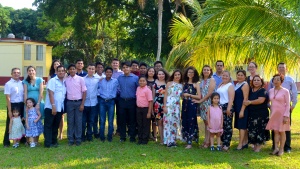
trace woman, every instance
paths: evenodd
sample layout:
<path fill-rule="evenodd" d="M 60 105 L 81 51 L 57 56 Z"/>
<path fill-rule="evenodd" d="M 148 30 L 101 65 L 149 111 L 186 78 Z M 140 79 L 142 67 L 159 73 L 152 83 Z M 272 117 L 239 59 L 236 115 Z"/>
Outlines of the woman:
<path fill-rule="evenodd" d="M 254 75 L 252 80 L 251 83 L 251 87 L 249 95 L 249 99 L 246 101 L 244 101 L 244 105 L 247 106 L 248 112 L 248 142 L 249 144 L 253 144 L 254 146 L 253 148 L 254 152 L 260 152 L 262 144 L 266 141 L 266 134 L 265 129 L 267 124 L 269 120 L 268 101 L 268 97 L 267 92 L 263 87 L 264 86 L 264 82 L 262 78 L 258 75 Z"/>
<path fill-rule="evenodd" d="M 165 93 L 164 101 L 164 105 L 163 109 L 165 114 L 164 115 L 163 119 L 164 125 L 164 144 L 165 144 L 169 147 L 176 147 L 176 139 L 178 139 L 179 132 L 178 132 L 180 128 L 180 97 L 183 89 L 182 86 L 182 75 L 180 71 L 181 70 L 175 70 L 171 76 L 168 83 L 167 82 L 166 89 L 167 93 Z"/>
<path fill-rule="evenodd" d="M 224 71 L 222 75 L 222 82 L 217 89 L 217 93 L 221 94 L 220 95 L 220 103 L 222 108 L 223 114 L 223 131 L 224 131 L 221 137 L 222 143 L 223 141 L 223 145 L 222 149 L 225 151 L 228 151 L 230 144 L 232 136 L 232 124 L 233 106 L 232 108 L 235 92 L 234 87 L 232 83 L 231 82 L 231 77 L 229 71 Z"/>
<path fill-rule="evenodd" d="M 163 135 L 163 112 L 163 108 L 164 102 L 165 92 L 167 81 L 169 78 L 169 74 L 163 69 L 159 69 L 157 73 L 157 78 L 154 83 L 152 91 L 153 93 L 154 102 L 153 103 L 153 111 L 156 125 L 155 126 L 155 130 L 153 130 L 154 134 L 154 138 L 156 139 L 157 135 L 156 124 L 158 127 L 158 128 L 160 139 L 160 144 L 164 145 L 163 144 L 164 140 Z"/>
<path fill-rule="evenodd" d="M 237 150 L 241 150 L 245 148 L 248 148 L 247 129 L 248 123 L 247 124 L 248 115 L 248 111 L 246 107 L 243 103 L 243 102 L 248 100 L 249 90 L 249 86 L 247 82 L 246 81 L 246 71 L 244 70 L 238 70 L 236 76 L 237 74 L 237 84 L 235 85 L 235 89 L 234 106 L 235 116 L 234 127 L 238 129 L 239 131 L 239 143 L 237 147 Z"/>
<path fill-rule="evenodd" d="M 274 75 L 272 81 L 274 85 L 274 88 L 270 89 L 269 92 L 269 96 L 271 104 L 271 114 L 270 119 L 266 127 L 269 130 L 274 130 L 274 146 L 275 144 L 274 151 L 270 154 L 279 156 L 283 155 L 284 151 L 284 146 L 286 139 L 285 131 L 289 131 L 290 129 L 289 117 L 290 115 L 290 96 L 289 91 L 281 86 L 284 79 L 283 75 L 279 74 L 275 74 L 277 75 Z M 278 148 L 278 142 L 280 146 Z"/>
<path fill-rule="evenodd" d="M 254 62 L 249 62 L 248 66 L 248 70 L 250 74 L 247 78 L 247 82 L 249 86 L 250 85 L 252 80 L 253 80 L 253 77 L 258 74 L 256 73 L 257 69 L 257 64 Z"/>
<path fill-rule="evenodd" d="M 194 67 L 188 67 L 185 72 L 183 76 L 183 81 L 184 83 L 183 90 L 182 115 L 181 113 L 182 125 L 182 133 L 183 137 L 187 143 L 186 149 L 188 149 L 192 148 L 192 141 L 195 140 L 198 144 L 199 132 L 197 120 L 198 104 L 192 102 L 192 99 L 197 99 L 198 101 L 201 97 L 200 88 L 201 87 L 197 84 L 199 80 L 199 75 L 197 71 Z"/>
<path fill-rule="evenodd" d="M 200 103 L 200 117 L 203 119 L 205 127 L 204 132 L 205 130 L 205 139 L 203 145 L 202 143 L 202 147 L 207 148 L 208 148 L 210 144 L 209 140 L 210 138 L 210 134 L 208 129 L 208 125 L 207 116 L 208 109 L 211 103 L 210 97 L 213 92 L 214 92 L 216 84 L 214 78 L 211 78 L 213 73 L 212 70 L 212 68 L 208 65 L 204 65 L 202 69 L 201 78 L 200 88 L 201 98 L 200 100 L 193 100 L 193 102 L 198 103 Z"/>

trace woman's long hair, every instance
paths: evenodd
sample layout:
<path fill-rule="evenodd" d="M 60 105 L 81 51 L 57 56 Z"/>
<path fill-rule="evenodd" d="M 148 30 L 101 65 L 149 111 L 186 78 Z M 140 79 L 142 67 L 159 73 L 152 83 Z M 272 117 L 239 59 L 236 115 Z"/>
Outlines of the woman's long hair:
<path fill-rule="evenodd" d="M 30 75 L 27 75 L 26 80 L 29 84 L 31 80 L 32 79 L 28 76 Z M 28 66 L 27 69 L 27 73 L 29 69 L 32 68 L 36 71 L 36 68 L 33 66 Z"/>

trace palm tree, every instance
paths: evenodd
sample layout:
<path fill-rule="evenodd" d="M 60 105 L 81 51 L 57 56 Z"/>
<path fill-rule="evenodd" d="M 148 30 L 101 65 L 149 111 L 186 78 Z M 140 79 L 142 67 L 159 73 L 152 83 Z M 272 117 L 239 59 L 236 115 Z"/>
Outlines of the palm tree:
<path fill-rule="evenodd" d="M 205 64 L 213 65 L 216 60 L 223 60 L 228 68 L 234 69 L 236 65 L 244 64 L 251 60 L 255 60 L 258 64 L 262 65 L 265 72 L 270 72 L 276 69 L 277 62 L 286 62 L 290 69 L 298 71 L 298 67 L 300 62 L 300 30 L 299 28 L 300 0 L 207 0 L 203 7 L 199 4 L 197 0 L 184 0 L 184 3 L 190 7 L 193 11 L 192 21 L 180 13 L 175 17 L 171 26 L 170 36 L 173 47 L 166 64 L 167 68 L 176 67 L 185 67 L 189 65 L 193 65 L 199 69 Z"/>

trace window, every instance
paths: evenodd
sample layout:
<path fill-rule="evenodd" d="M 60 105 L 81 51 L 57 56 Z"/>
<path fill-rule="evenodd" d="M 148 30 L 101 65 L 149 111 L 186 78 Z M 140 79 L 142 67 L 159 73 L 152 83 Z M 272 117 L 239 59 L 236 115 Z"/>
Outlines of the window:
<path fill-rule="evenodd" d="M 43 66 L 36 66 L 36 77 L 40 77 L 43 78 Z"/>
<path fill-rule="evenodd" d="M 31 60 L 31 45 L 25 44 L 24 47 L 24 60 Z"/>
<path fill-rule="evenodd" d="M 36 48 L 36 60 L 38 61 L 42 61 L 43 59 L 43 45 L 37 45 Z"/>
<path fill-rule="evenodd" d="M 27 70 L 28 66 L 24 66 L 23 75 L 24 79 L 26 79 L 26 78 L 28 74 L 27 75 Z"/>

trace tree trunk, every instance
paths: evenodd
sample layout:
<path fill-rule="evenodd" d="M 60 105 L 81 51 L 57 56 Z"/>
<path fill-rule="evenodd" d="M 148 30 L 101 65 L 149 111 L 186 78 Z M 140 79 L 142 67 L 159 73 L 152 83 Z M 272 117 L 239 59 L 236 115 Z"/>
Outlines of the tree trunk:
<path fill-rule="evenodd" d="M 156 60 L 159 61 L 160 59 L 161 52 L 162 38 L 162 23 L 163 7 L 163 0 L 158 0 L 158 44 L 157 53 Z"/>

